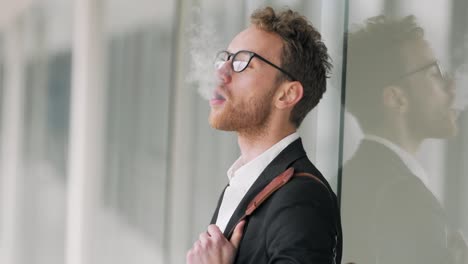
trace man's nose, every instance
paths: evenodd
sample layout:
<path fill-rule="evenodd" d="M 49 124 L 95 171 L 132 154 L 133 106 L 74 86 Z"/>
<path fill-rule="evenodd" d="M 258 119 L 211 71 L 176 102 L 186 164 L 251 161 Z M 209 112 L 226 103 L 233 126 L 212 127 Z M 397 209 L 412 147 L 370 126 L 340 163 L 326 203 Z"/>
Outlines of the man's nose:
<path fill-rule="evenodd" d="M 226 61 L 221 67 L 216 70 L 216 74 L 219 80 L 223 82 L 221 83 L 227 83 L 231 82 L 232 78 L 232 72 L 231 61 L 229 60 L 230 61 Z"/>

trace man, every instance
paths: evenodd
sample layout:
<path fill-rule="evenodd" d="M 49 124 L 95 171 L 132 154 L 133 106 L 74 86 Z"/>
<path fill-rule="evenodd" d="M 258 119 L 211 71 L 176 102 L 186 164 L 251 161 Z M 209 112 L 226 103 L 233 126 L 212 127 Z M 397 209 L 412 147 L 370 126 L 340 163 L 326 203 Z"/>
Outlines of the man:
<path fill-rule="evenodd" d="M 412 15 L 399 20 L 392 20 L 382 16 L 369 19 L 364 27 L 350 34 L 348 39 L 347 108 L 357 118 L 365 136 L 356 153 L 343 169 L 342 215 L 345 238 L 344 263 L 454 263 L 459 256 L 463 246 L 458 236 L 451 232 L 442 206 L 430 189 L 429 179 L 415 156 L 422 142 L 428 138 L 445 138 L 455 135 L 457 131 L 456 115 L 452 107 L 454 96 L 453 81 L 443 74 L 430 46 L 424 38 L 423 30 L 417 25 Z"/>
<path fill-rule="evenodd" d="M 252 13 L 250 26 L 235 37 L 226 50 L 219 53 L 215 62 L 219 82 L 211 102 L 210 124 L 216 129 L 237 132 L 241 156 L 228 170 L 229 184 L 224 191 L 207 232 L 202 233 L 187 255 L 187 263 L 340 263 L 341 253 L 341 227 L 336 197 L 323 176 L 308 159 L 296 130 L 310 110 L 315 107 L 325 91 L 327 74 L 331 67 L 327 50 L 318 32 L 299 14 L 290 10 L 277 13 L 268 7 Z M 294 168 L 295 172 L 305 172 L 315 175 L 317 179 L 309 177 L 294 177 L 259 206 L 253 214 L 244 221 L 239 221 L 245 212 L 250 201 L 276 177 L 289 168 Z"/>

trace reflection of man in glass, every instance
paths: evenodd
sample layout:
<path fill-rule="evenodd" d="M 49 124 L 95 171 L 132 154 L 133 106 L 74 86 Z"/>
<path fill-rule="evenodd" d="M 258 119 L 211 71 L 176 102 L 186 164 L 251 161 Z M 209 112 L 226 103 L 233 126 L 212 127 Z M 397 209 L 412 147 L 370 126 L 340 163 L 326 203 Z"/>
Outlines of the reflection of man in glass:
<path fill-rule="evenodd" d="M 359 263 L 452 263 L 453 256 L 449 243 L 449 230 L 443 208 L 428 187 L 428 179 L 424 170 L 414 156 L 423 141 L 428 138 L 447 138 L 457 133 L 456 114 L 451 108 L 454 97 L 453 82 L 444 75 L 428 43 L 424 38 L 423 30 L 417 26 L 412 16 L 393 21 L 381 16 L 367 20 L 365 27 L 349 35 L 347 85 L 347 108 L 357 118 L 365 136 L 356 153 L 343 169 L 343 183 L 342 212 L 345 243 L 344 261 Z"/>

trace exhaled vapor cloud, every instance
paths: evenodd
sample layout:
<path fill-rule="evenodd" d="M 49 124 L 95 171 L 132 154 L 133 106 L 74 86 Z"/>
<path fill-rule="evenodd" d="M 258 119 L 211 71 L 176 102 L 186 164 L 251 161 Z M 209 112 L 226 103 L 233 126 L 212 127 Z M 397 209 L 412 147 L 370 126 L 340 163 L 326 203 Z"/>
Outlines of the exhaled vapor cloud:
<path fill-rule="evenodd" d="M 190 70 L 187 78 L 187 82 L 198 89 L 198 93 L 205 99 L 208 100 L 212 97 L 216 84 L 215 68 L 213 63 L 217 52 L 223 48 L 220 38 L 215 29 L 214 22 L 207 17 L 203 17 L 200 10 L 194 10 L 193 15 L 193 22 L 191 28 L 189 28 L 188 33 L 190 37 Z"/>

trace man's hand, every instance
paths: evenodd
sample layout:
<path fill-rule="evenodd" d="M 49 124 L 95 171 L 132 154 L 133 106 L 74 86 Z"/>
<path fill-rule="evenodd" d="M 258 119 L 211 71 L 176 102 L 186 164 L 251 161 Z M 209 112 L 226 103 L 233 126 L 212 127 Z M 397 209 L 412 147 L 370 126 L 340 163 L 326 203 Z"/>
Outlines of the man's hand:
<path fill-rule="evenodd" d="M 224 236 L 218 226 L 214 225 L 208 226 L 207 232 L 201 233 L 198 240 L 197 240 L 192 247 L 188 252 L 186 256 L 186 264 L 233 264 L 243 233 L 243 229 L 246 221 L 241 221 L 236 227 L 229 242 Z"/>

